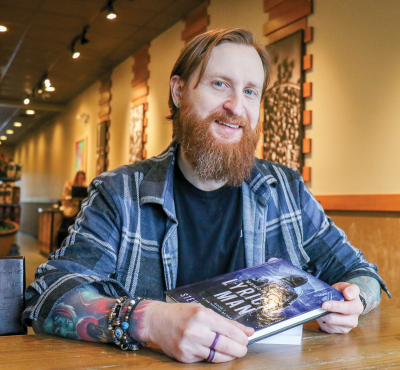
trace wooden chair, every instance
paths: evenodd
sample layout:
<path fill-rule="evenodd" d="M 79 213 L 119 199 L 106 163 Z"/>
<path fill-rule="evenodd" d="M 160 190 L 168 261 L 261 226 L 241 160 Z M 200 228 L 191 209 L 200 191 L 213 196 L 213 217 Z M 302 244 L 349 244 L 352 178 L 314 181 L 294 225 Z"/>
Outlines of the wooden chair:
<path fill-rule="evenodd" d="M 0 335 L 10 335 L 27 334 L 27 328 L 21 322 L 21 316 L 25 306 L 25 257 L 0 257 Z"/>

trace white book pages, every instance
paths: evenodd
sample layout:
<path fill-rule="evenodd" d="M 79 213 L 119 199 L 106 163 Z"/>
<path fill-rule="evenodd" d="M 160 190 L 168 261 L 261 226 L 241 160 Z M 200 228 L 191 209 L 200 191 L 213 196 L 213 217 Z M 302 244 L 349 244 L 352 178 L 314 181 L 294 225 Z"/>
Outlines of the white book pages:
<path fill-rule="evenodd" d="M 302 337 L 303 325 L 299 325 L 295 327 L 283 332 L 274 335 L 256 342 L 255 344 L 274 344 L 297 345 L 301 345 Z"/>

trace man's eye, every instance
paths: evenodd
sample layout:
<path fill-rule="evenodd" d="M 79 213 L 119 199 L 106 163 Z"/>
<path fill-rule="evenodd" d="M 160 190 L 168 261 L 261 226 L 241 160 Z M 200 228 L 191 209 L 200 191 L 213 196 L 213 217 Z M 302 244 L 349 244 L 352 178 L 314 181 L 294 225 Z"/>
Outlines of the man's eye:
<path fill-rule="evenodd" d="M 220 81 L 215 81 L 214 84 L 216 87 L 222 87 L 223 85 L 224 84 Z"/>
<path fill-rule="evenodd" d="M 250 89 L 247 89 L 243 92 L 246 92 L 244 93 L 251 96 L 255 95 L 255 92 L 254 91 Z"/>

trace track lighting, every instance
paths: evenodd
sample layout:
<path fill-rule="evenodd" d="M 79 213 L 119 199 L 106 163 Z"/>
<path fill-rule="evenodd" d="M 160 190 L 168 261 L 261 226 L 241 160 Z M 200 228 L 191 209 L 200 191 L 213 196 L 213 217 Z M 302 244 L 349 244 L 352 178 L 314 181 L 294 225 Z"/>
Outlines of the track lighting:
<path fill-rule="evenodd" d="M 15 133 L 14 132 L 13 130 L 12 130 L 6 130 L 6 133 L 10 135 Z"/>
<path fill-rule="evenodd" d="M 114 19 L 118 16 L 117 15 L 114 10 L 113 5 L 113 3 L 116 1 L 114 0 L 108 0 L 107 4 L 101 9 L 101 12 L 106 11 L 107 11 L 107 19 Z"/>
<path fill-rule="evenodd" d="M 23 101 L 25 105 L 28 105 L 30 102 L 29 96 L 28 96 L 23 100 L 25 101 Z"/>
<path fill-rule="evenodd" d="M 73 60 L 74 59 L 76 59 L 80 56 L 80 52 L 75 50 L 76 43 L 78 42 L 82 45 L 89 43 L 89 41 L 86 37 L 86 34 L 90 26 L 91 25 L 85 25 L 81 33 L 74 38 L 71 43 L 69 47 L 70 52 L 71 51 Z"/>
<path fill-rule="evenodd" d="M 8 30 L 6 26 L 0 25 L 0 32 L 6 32 Z"/>
<path fill-rule="evenodd" d="M 26 114 L 29 115 L 34 115 L 35 113 L 35 111 L 33 110 L 26 110 Z"/>
<path fill-rule="evenodd" d="M 22 125 L 22 123 L 20 122 L 14 122 L 13 126 L 14 124 L 14 127 L 21 127 Z"/>

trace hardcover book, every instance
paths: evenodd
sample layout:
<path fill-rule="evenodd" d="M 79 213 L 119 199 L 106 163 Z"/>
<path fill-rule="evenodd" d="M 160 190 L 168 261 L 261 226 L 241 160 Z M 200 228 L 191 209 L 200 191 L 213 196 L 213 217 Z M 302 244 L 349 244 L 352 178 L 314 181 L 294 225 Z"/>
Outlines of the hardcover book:
<path fill-rule="evenodd" d="M 337 290 L 313 276 L 281 259 L 274 259 L 266 263 L 223 275 L 194 284 L 180 287 L 166 292 L 167 302 L 192 303 L 199 303 L 229 319 L 233 320 L 254 328 L 256 332 L 248 339 L 250 344 L 296 326 L 323 316 L 330 313 L 321 308 L 323 302 L 330 300 L 344 300 L 343 295 Z"/>

